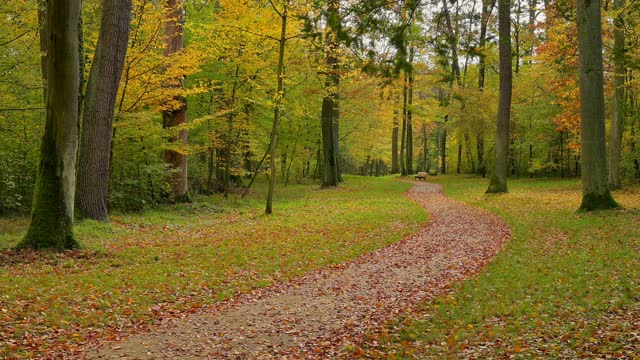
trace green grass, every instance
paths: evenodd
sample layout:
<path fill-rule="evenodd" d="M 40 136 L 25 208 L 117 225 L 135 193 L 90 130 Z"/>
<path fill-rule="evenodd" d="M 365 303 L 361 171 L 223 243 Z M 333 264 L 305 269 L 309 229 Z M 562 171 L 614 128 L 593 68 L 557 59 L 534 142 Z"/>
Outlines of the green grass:
<path fill-rule="evenodd" d="M 195 203 L 164 207 L 139 213 L 113 215 L 111 224 L 84 221 L 76 226 L 76 236 L 85 249 L 61 254 L 24 252 L 18 253 L 6 249 L 0 252 L 0 356 L 27 357 L 73 347 L 94 336 L 108 337 L 114 332 L 148 325 L 160 317 L 203 307 L 241 292 L 291 278 L 319 268 L 343 262 L 396 241 L 417 230 L 427 217 L 423 209 L 401 196 L 411 185 L 388 178 L 346 177 L 347 182 L 336 189 L 321 189 L 316 185 L 295 185 L 277 189 L 273 216 L 264 216 L 264 184 L 259 184 L 253 194 L 243 201 L 233 197 L 227 200 L 219 196 L 198 198 Z M 11 248 L 22 237 L 29 220 L 20 218 L 0 219 L 0 248 Z"/>
<path fill-rule="evenodd" d="M 576 214 L 581 198 L 578 180 L 551 180 L 527 179 L 509 180 L 510 193 L 501 195 L 484 195 L 489 180 L 463 177 L 431 177 L 431 181 L 443 183 L 447 194 L 453 198 L 496 212 L 512 226 L 513 237 L 500 254 L 477 276 L 454 287 L 450 293 L 425 304 L 416 312 L 405 316 L 390 324 L 379 345 L 364 349 L 370 356 L 389 358 L 575 358 L 617 357 L 636 358 L 640 352 L 640 197 L 637 187 L 615 192 L 614 197 L 626 210 Z"/>

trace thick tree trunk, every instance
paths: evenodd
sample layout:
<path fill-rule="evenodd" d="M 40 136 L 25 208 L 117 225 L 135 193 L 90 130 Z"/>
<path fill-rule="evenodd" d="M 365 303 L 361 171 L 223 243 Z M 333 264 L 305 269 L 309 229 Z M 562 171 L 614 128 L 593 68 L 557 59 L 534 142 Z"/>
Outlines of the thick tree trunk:
<path fill-rule="evenodd" d="M 500 193 L 508 191 L 507 184 L 509 153 L 509 128 L 512 92 L 512 72 L 511 49 L 510 18 L 510 0 L 498 0 L 499 12 L 499 56 L 500 60 L 499 89 L 500 90 L 498 108 L 497 130 L 496 134 L 495 167 L 486 193 Z"/>
<path fill-rule="evenodd" d="M 273 198 L 276 182 L 276 157 L 278 134 L 278 130 L 280 119 L 280 110 L 285 93 L 283 78 L 284 76 L 284 60 L 286 41 L 286 37 L 288 14 L 288 3 L 285 3 L 284 7 L 280 15 L 281 19 L 281 33 L 279 41 L 279 51 L 277 71 L 277 85 L 276 98 L 274 112 L 274 119 L 270 138 L 269 153 L 269 167 L 270 171 L 269 178 L 269 183 L 265 211 L 267 215 L 272 214 L 273 210 Z"/>
<path fill-rule="evenodd" d="M 108 220 L 108 211 L 107 202 L 109 182 L 109 170 L 112 129 L 116 98 L 122 72 L 128 41 L 132 3 L 131 0 L 103 0 L 103 11 L 98 42 L 89 77 L 85 95 L 80 143 L 76 195 L 76 205 L 80 216 L 103 221 Z"/>
<path fill-rule="evenodd" d="M 183 48 L 184 33 L 184 0 L 166 0 L 167 17 L 165 21 L 164 35 L 166 44 L 165 45 L 164 56 L 169 57 Z M 166 150 L 164 155 L 166 163 L 175 171 L 168 179 L 171 185 L 171 189 L 169 195 L 169 202 L 188 202 L 190 199 L 188 188 L 188 157 L 182 153 L 172 150 Z M 163 112 L 163 128 L 169 128 L 177 127 L 187 122 L 187 106 L 186 99 L 179 96 L 176 100 L 180 104 L 177 108 Z M 187 145 L 187 134 L 186 130 L 180 130 L 177 136 L 169 140 L 172 142 L 178 142 L 184 145 Z M 179 84 L 175 86 L 184 87 L 184 79 L 175 79 Z"/>
<path fill-rule="evenodd" d="M 18 248 L 48 249 L 63 250 L 78 247 L 73 235 L 76 157 L 78 130 L 78 90 L 80 82 L 79 36 L 80 0 L 48 0 L 46 9 L 48 38 L 47 61 L 46 122 L 41 148 L 41 156 L 35 186 L 30 225 L 23 240 L 18 244 Z"/>
<path fill-rule="evenodd" d="M 610 130 L 609 153 L 609 170 L 608 179 L 611 189 L 617 189 L 621 187 L 619 173 L 623 131 L 624 131 L 625 113 L 625 83 L 626 69 L 624 56 L 625 48 L 625 38 L 624 21 L 621 14 L 615 20 L 613 57 L 614 67 L 614 93 L 613 112 Z M 625 4 L 625 0 L 614 0 L 614 10 L 620 10 L 624 8 Z"/>
<path fill-rule="evenodd" d="M 327 93 L 323 99 L 321 119 L 323 159 L 324 167 L 322 182 L 322 187 L 337 186 L 340 179 L 338 137 L 339 115 L 339 62 L 336 54 L 337 46 L 336 31 L 329 25 L 327 25 L 326 36 L 326 63 L 328 72 L 325 82 L 325 89 Z M 328 5 L 327 18 L 331 19 L 330 23 L 334 24 L 339 21 L 339 0 L 331 0 Z"/>
<path fill-rule="evenodd" d="M 603 79 L 601 17 L 600 1 L 588 0 L 578 0 L 577 10 L 578 40 L 580 63 L 579 67 L 581 110 L 581 140 L 583 197 L 580 210 L 587 211 L 617 207 L 616 203 L 610 193 L 607 176 L 605 118 Z"/>

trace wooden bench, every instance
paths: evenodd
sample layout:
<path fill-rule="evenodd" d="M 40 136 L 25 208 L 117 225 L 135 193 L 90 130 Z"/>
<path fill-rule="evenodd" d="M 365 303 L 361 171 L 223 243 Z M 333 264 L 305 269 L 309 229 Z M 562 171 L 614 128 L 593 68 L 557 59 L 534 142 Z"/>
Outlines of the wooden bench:
<path fill-rule="evenodd" d="M 416 180 L 421 179 L 426 181 L 426 179 L 428 175 L 426 172 L 420 172 L 414 176 Z"/>

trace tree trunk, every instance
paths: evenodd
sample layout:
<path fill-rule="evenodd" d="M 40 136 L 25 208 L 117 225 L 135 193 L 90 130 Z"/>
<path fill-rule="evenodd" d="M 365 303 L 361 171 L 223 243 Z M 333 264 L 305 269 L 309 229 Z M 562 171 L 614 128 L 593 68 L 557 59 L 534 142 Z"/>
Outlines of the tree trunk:
<path fill-rule="evenodd" d="M 48 68 L 47 52 L 48 48 L 48 41 L 49 37 L 48 33 L 47 14 L 47 0 L 38 0 L 38 20 L 39 40 L 41 55 L 41 75 L 43 90 L 43 94 L 46 103 L 47 88 Z"/>
<path fill-rule="evenodd" d="M 398 144 L 399 128 L 398 130 L 399 125 L 398 120 L 398 110 L 393 110 L 393 118 L 392 141 L 392 166 L 391 173 L 394 174 L 399 173 L 399 163 Z"/>
<path fill-rule="evenodd" d="M 441 158 L 441 172 L 442 174 L 446 174 L 446 163 L 447 135 L 446 124 L 448 120 L 448 115 L 446 115 L 445 114 L 443 127 L 441 135 L 441 144 L 440 142 L 441 148 L 440 154 Z"/>
<path fill-rule="evenodd" d="M 461 174 L 462 160 L 462 144 L 461 141 L 458 145 L 457 160 L 456 168 L 456 172 L 457 174 Z"/>
<path fill-rule="evenodd" d="M 48 41 L 47 58 L 46 124 L 41 147 L 41 154 L 34 192 L 31 221 L 24 239 L 18 244 L 17 248 L 48 249 L 62 250 L 74 248 L 78 246 L 73 234 L 76 158 L 78 134 L 78 91 L 80 82 L 79 29 L 81 0 L 48 0 L 46 12 Z"/>
<path fill-rule="evenodd" d="M 265 212 L 268 215 L 273 213 L 273 198 L 276 181 L 276 155 L 278 135 L 278 130 L 280 119 L 280 110 L 285 93 L 283 80 L 284 74 L 284 60 L 286 41 L 286 37 L 288 14 L 288 4 L 286 1 L 284 7 L 280 15 L 281 19 L 281 32 L 279 42 L 279 51 L 277 71 L 277 87 L 274 114 L 274 119 L 270 138 L 269 153 L 269 170 L 270 168 L 268 191 Z"/>
<path fill-rule="evenodd" d="M 401 176 L 407 176 L 406 167 L 406 134 L 407 118 L 406 114 L 407 92 L 406 85 L 403 84 L 402 111 L 402 116 L 401 139 L 399 159 L 400 165 L 400 170 Z"/>
<path fill-rule="evenodd" d="M 528 33 L 531 38 L 531 43 L 529 47 L 526 51 L 526 54 L 530 57 L 529 64 L 533 63 L 532 62 L 532 57 L 534 53 L 535 43 L 536 43 L 535 38 L 535 31 L 536 13 L 536 9 L 538 0 L 529 0 L 528 4 L 529 8 Z"/>
<path fill-rule="evenodd" d="M 515 73 L 518 74 L 520 69 L 520 61 L 521 57 L 520 52 L 520 28 L 519 28 L 521 21 L 520 16 L 522 12 L 522 0 L 517 0 L 516 8 L 515 21 L 515 25 L 512 30 L 514 30 L 512 35 L 514 39 L 515 44 L 515 48 L 512 55 L 515 55 Z"/>
<path fill-rule="evenodd" d="M 179 52 L 183 47 L 184 33 L 184 0 L 166 0 L 167 14 L 164 31 L 166 46 L 164 52 L 164 57 L 169 57 L 173 54 Z M 190 198 L 188 188 L 188 179 L 187 175 L 188 167 L 188 157 L 185 155 L 173 150 L 166 150 L 164 155 L 165 161 L 169 165 L 171 169 L 176 170 L 168 179 L 171 185 L 171 189 L 169 195 L 169 202 L 189 202 Z M 185 97 L 180 96 L 175 99 L 180 104 L 177 108 L 163 112 L 163 128 L 170 128 L 177 127 L 187 122 L 187 106 Z M 186 130 L 180 130 L 177 136 L 169 140 L 172 142 L 178 142 L 184 145 L 187 145 L 187 134 Z M 184 79 L 174 79 L 179 83 L 177 86 L 184 88 Z"/>
<path fill-rule="evenodd" d="M 471 144 L 468 130 L 465 130 L 464 135 L 464 142 L 466 159 L 471 166 L 471 174 L 475 173 L 475 164 L 473 156 L 471 149 Z"/>
<path fill-rule="evenodd" d="M 451 69 L 454 81 L 459 85 L 461 85 L 461 73 L 458 60 L 457 50 L 457 46 L 458 42 L 457 35 L 453 29 L 451 18 L 448 8 L 447 0 L 443 0 L 443 10 L 446 24 L 447 28 L 447 43 L 449 44 L 451 51 L 452 68 Z"/>
<path fill-rule="evenodd" d="M 500 63 L 499 86 L 499 96 L 495 158 L 495 168 L 491 178 L 487 193 L 500 193 L 508 191 L 507 184 L 509 153 L 509 130 L 512 90 L 512 72 L 511 49 L 510 18 L 510 0 L 498 0 L 499 12 L 499 55 Z"/>
<path fill-rule="evenodd" d="M 485 50 L 488 23 L 496 0 L 483 0 L 479 44 L 480 54 L 478 64 L 478 88 L 481 92 L 484 88 L 486 68 L 486 57 Z M 484 132 L 481 125 L 476 136 L 476 142 L 478 165 L 478 174 L 485 178 L 486 175 L 486 167 L 484 159 Z"/>
<path fill-rule="evenodd" d="M 620 13 L 615 20 L 613 56 L 614 68 L 614 91 L 613 112 L 610 131 L 609 152 L 609 170 L 608 179 L 611 189 L 617 189 L 621 187 L 619 173 L 623 131 L 624 131 L 625 113 L 625 84 L 626 66 L 624 57 L 625 47 L 625 39 L 624 20 Z M 625 4 L 625 0 L 614 0 L 614 10 L 618 11 L 624 8 Z"/>
<path fill-rule="evenodd" d="M 617 204 L 611 195 L 608 183 L 606 155 L 604 98 L 603 83 L 602 48 L 601 16 L 600 1 L 586 0 L 578 0 L 577 7 L 578 41 L 580 62 L 579 69 L 581 109 L 581 140 L 583 197 L 580 210 L 587 211 L 617 207 Z"/>
<path fill-rule="evenodd" d="M 234 134 L 233 123 L 236 115 L 235 108 L 236 95 L 238 87 L 239 65 L 236 65 L 231 95 L 228 108 L 229 113 L 227 117 L 227 130 L 225 136 L 225 170 L 223 187 L 224 185 L 224 198 L 227 200 L 230 188 L 231 167 L 232 161 L 232 144 L 237 140 Z"/>
<path fill-rule="evenodd" d="M 488 23 L 496 0 L 483 0 L 482 13 L 481 18 L 479 44 L 478 46 L 480 51 L 478 66 L 478 87 L 481 91 L 484 87 L 486 68 L 486 57 L 485 50 Z"/>
<path fill-rule="evenodd" d="M 413 86 L 414 82 L 413 69 L 411 69 L 409 73 L 408 80 L 408 88 L 407 111 L 407 128 L 406 159 L 406 171 L 408 175 L 414 174 L 413 165 L 413 137 L 412 116 L 413 94 Z M 410 52 L 410 65 L 412 68 L 413 54 L 413 47 Z"/>
<path fill-rule="evenodd" d="M 107 202 L 109 182 L 109 169 L 111 141 L 116 98 L 124 63 L 125 55 L 127 50 L 132 4 L 131 0 L 104 0 L 102 18 L 99 37 L 87 85 L 82 122 L 82 129 L 80 141 L 76 195 L 76 205 L 80 216 L 102 221 L 108 221 L 108 206 Z"/>
<path fill-rule="evenodd" d="M 636 179 L 640 177 L 640 162 L 638 159 L 636 152 L 636 130 L 640 121 L 640 117 L 638 115 L 638 107 L 637 107 L 635 94 L 633 90 L 628 91 L 629 99 L 629 105 L 631 113 L 629 115 L 632 120 L 630 132 L 630 151 L 632 155 L 633 161 L 634 175 Z M 633 74 L 630 70 L 629 79 L 631 81 L 633 81 Z"/>
<path fill-rule="evenodd" d="M 423 143 L 423 159 L 422 164 L 423 162 L 424 170 L 425 172 L 429 172 L 429 158 L 428 137 L 426 125 L 426 124 L 423 123 L 422 127 Z"/>
<path fill-rule="evenodd" d="M 326 46 L 326 56 L 327 74 L 325 82 L 325 89 L 327 93 L 323 99 L 322 110 L 322 142 L 324 166 L 322 185 L 323 187 L 334 186 L 338 186 L 340 179 L 338 144 L 339 104 L 339 63 L 336 52 L 337 48 L 337 34 L 334 28 L 339 22 L 339 7 L 340 5 L 338 0 L 329 0 L 327 11 Z"/>
<path fill-rule="evenodd" d="M 560 168 L 560 177 L 563 178 L 564 178 L 564 132 L 560 132 L 560 162 L 559 160 Z"/>

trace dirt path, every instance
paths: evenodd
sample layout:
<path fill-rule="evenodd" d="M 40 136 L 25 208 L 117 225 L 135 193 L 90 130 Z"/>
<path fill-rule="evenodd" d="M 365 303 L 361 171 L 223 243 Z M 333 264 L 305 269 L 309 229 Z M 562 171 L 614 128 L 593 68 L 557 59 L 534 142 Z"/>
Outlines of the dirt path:
<path fill-rule="evenodd" d="M 408 197 L 422 205 L 430 213 L 430 219 L 421 231 L 388 247 L 378 250 L 338 267 L 313 272 L 288 284 L 279 287 L 258 291 L 220 305 L 217 310 L 195 314 L 163 324 L 155 332 L 136 335 L 122 342 L 104 344 L 81 355 L 87 358 L 179 359 L 190 358 L 227 359 L 280 358 L 297 359 L 338 357 L 347 343 L 356 342 L 365 334 L 381 328 L 385 321 L 446 289 L 451 283 L 477 271 L 496 254 L 510 235 L 509 227 L 500 219 L 489 212 L 454 201 L 444 196 L 439 185 L 416 182 L 416 186 L 407 193 Z"/>

